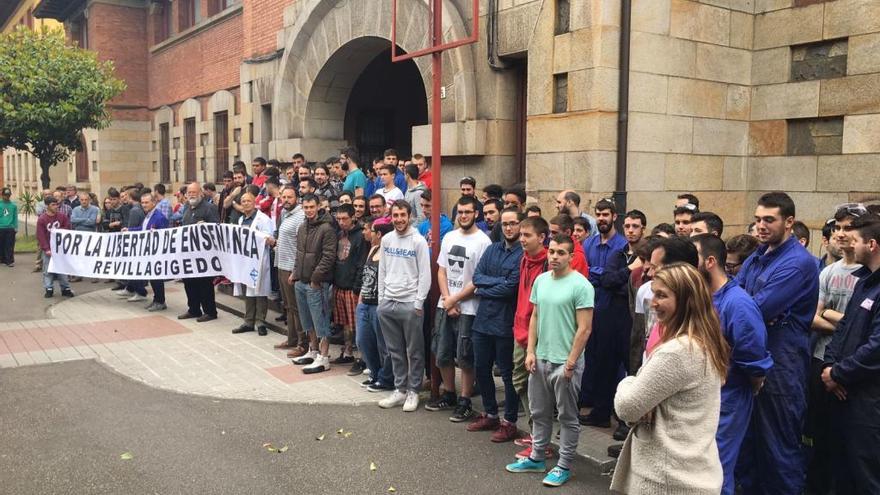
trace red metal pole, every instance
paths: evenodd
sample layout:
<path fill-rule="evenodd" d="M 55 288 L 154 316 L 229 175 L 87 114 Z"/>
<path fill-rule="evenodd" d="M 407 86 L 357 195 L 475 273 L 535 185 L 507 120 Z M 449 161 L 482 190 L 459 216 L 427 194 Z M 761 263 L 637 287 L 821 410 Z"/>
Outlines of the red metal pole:
<path fill-rule="evenodd" d="M 437 259 L 440 252 L 440 219 L 442 205 L 441 190 L 442 175 L 441 162 L 441 132 L 442 114 L 441 95 L 442 73 L 442 51 L 438 50 L 432 53 L 432 80 L 433 84 L 432 95 L 432 150 L 431 154 L 432 166 L 432 179 L 431 188 L 432 198 L 431 221 L 431 249 L 432 285 L 437 291 L 436 274 L 438 270 Z M 433 47 L 439 47 L 442 43 L 442 0 L 433 0 Z M 431 395 L 434 399 L 439 396 L 440 375 L 433 354 L 430 359 L 431 365 Z"/>

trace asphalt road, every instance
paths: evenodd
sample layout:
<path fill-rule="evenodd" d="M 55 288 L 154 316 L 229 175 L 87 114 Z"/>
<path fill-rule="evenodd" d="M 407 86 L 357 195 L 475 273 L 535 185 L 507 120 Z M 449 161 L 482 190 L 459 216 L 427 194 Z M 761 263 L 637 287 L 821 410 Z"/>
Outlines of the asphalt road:
<path fill-rule="evenodd" d="M 119 494 L 235 493 L 387 494 L 392 486 L 398 494 L 463 494 L 608 493 L 609 478 L 598 475 L 581 459 L 574 465 L 574 480 L 559 489 L 542 488 L 539 474 L 509 474 L 502 469 L 516 451 L 513 444 L 496 445 L 488 441 L 488 433 L 466 433 L 463 425 L 450 423 L 442 413 L 385 411 L 375 407 L 313 406 L 212 399 L 152 389 L 112 372 L 93 360 L 0 370 L 0 493 L 21 495 L 34 493 Z M 267 442 L 290 449 L 283 453 L 270 453 L 263 445 Z M 120 457 L 130 452 L 129 461 Z"/>
<path fill-rule="evenodd" d="M 22 321 L 46 318 L 48 308 L 64 299 L 61 295 L 56 283 L 55 295 L 51 300 L 43 297 L 42 274 L 33 272 L 35 256 L 33 253 L 19 253 L 14 256 L 16 263 L 13 268 L 9 268 L 4 265 L 0 265 L 0 318 L 4 321 Z M 97 283 L 92 283 L 86 279 L 80 282 L 71 283 L 74 294 L 82 294 L 112 286 L 102 280 Z"/>

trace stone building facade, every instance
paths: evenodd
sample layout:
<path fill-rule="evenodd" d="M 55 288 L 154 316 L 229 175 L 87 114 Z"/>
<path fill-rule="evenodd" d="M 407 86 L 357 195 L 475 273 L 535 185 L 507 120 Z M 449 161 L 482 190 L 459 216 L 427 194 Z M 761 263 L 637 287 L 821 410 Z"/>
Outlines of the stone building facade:
<path fill-rule="evenodd" d="M 77 0 L 43 0 L 36 14 L 58 18 L 74 33 L 84 23 L 89 35 L 87 46 L 114 62 L 130 88 L 113 102 L 114 124 L 105 131 L 85 131 L 88 171 L 77 176 L 75 164 L 68 164 L 64 180 L 97 190 L 137 180 L 178 185 L 188 180 L 213 180 L 236 159 L 248 162 L 255 156 L 288 160 L 297 151 L 316 161 L 337 153 L 340 146 L 354 144 L 372 154 L 392 144 L 407 153 L 430 153 L 430 104 L 435 95 L 442 99 L 444 195 L 447 204 L 456 197 L 458 178 L 471 174 L 480 183 L 524 183 L 531 197 L 548 210 L 557 191 L 572 187 L 591 203 L 617 189 L 620 67 L 622 35 L 621 0 L 482 0 L 479 7 L 480 42 L 444 53 L 443 92 L 432 96 L 429 58 L 398 64 L 390 64 L 391 0 Z M 783 189 L 794 195 L 803 221 L 818 229 L 837 203 L 878 200 L 880 177 L 880 1 L 863 0 L 631 0 L 625 192 L 628 206 L 644 210 L 651 224 L 670 220 L 674 195 L 684 191 L 697 193 L 706 209 L 723 215 L 732 234 L 748 223 L 755 199 L 764 190 Z M 429 44 L 430 13 L 427 0 L 397 0 L 397 46 L 410 53 Z M 445 40 L 465 38 L 472 32 L 471 0 L 443 0 Z"/>

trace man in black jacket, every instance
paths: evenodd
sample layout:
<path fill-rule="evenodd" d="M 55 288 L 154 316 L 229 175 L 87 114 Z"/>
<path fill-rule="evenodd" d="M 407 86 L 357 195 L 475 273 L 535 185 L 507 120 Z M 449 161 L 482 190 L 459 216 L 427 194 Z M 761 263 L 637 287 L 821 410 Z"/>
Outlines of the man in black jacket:
<path fill-rule="evenodd" d="M 188 311 L 178 316 L 179 319 L 197 318 L 196 322 L 204 322 L 217 319 L 217 312 L 213 282 L 213 277 L 200 277 L 196 278 L 187 278 L 183 280 L 187 297 Z M 219 223 L 219 214 L 215 206 L 204 200 L 202 188 L 198 182 L 192 182 L 187 186 L 186 193 L 188 206 L 182 220 L 183 226 L 201 223 Z"/>
<path fill-rule="evenodd" d="M 871 214 L 854 219 L 851 225 L 850 236 L 855 254 L 855 261 L 863 267 L 854 273 L 859 279 L 844 313 L 825 352 L 822 376 L 826 389 L 835 396 L 832 411 L 834 452 L 832 456 L 835 490 L 839 494 L 855 494 L 880 493 L 880 415 L 877 408 L 880 403 L 880 219 Z"/>
<path fill-rule="evenodd" d="M 364 242 L 362 230 L 355 226 L 354 217 L 354 207 L 350 204 L 341 204 L 336 211 L 336 219 L 338 226 L 337 253 L 333 276 L 334 292 L 334 304 L 333 319 L 334 323 L 342 327 L 344 334 L 344 345 L 342 353 L 338 358 L 333 360 L 330 364 L 344 364 L 353 363 L 349 374 L 353 376 L 363 373 L 363 362 L 353 357 L 355 322 L 355 313 L 357 304 L 358 290 L 355 285 L 358 272 L 362 269 L 369 246 Z"/>

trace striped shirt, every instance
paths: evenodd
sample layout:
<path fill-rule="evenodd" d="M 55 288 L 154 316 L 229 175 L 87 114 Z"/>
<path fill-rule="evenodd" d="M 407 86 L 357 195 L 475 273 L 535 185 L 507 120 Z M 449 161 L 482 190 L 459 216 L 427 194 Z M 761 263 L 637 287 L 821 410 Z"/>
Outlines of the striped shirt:
<path fill-rule="evenodd" d="M 276 267 L 282 270 L 293 272 L 294 270 L 297 253 L 297 236 L 299 228 L 305 220 L 304 212 L 302 208 L 298 205 L 292 210 L 281 209 L 281 221 L 278 229 L 275 260 L 276 262 Z"/>

